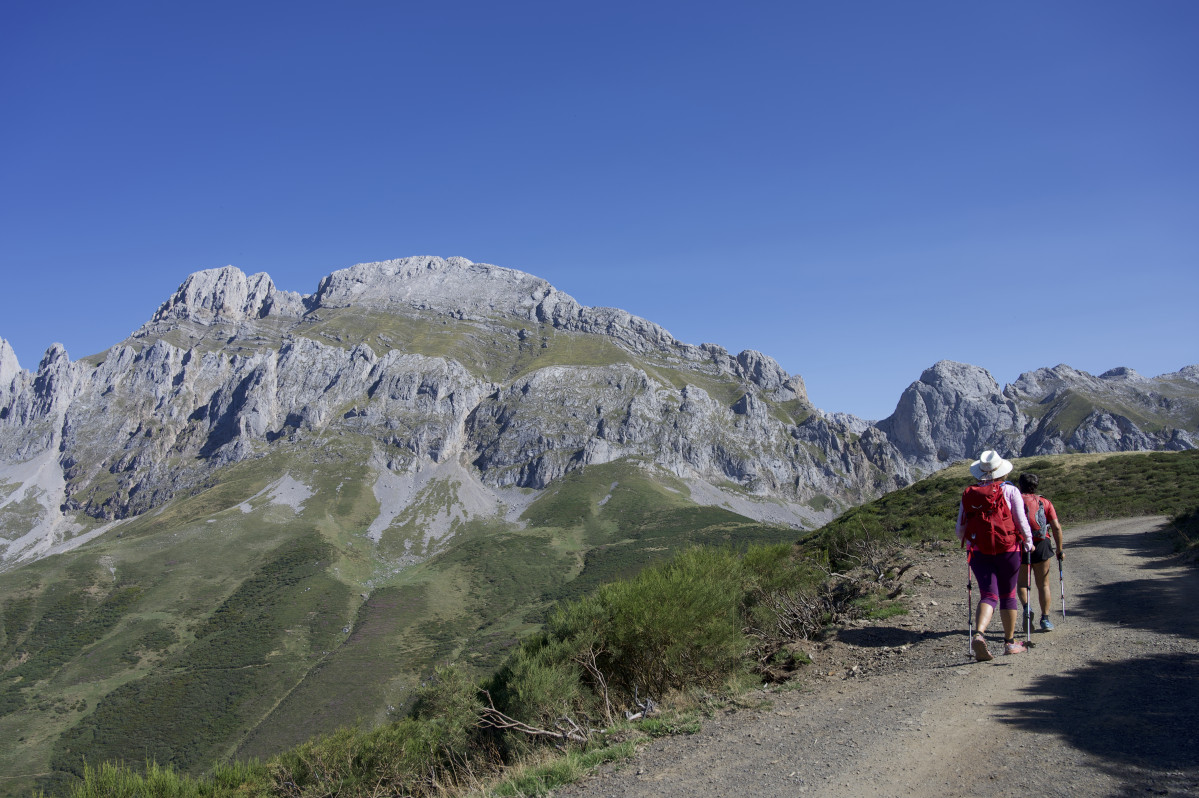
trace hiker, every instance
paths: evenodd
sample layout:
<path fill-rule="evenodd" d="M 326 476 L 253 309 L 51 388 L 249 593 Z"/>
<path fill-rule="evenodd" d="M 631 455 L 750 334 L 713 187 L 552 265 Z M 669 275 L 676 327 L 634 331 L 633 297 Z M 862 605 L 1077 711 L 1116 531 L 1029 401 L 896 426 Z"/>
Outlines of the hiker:
<path fill-rule="evenodd" d="M 1028 567 L 1030 563 L 1036 582 L 1041 613 L 1039 626 L 1042 631 L 1049 631 L 1054 628 L 1049 619 L 1052 595 L 1048 579 L 1051 561 L 1054 557 L 1056 544 L 1056 558 L 1063 561 L 1063 547 L 1062 528 L 1052 502 L 1036 493 L 1039 483 L 1038 475 L 1024 472 L 1019 478 L 1018 485 L 1023 497 L 1027 517 L 1032 531 L 1033 551 L 1023 553 L 1019 579 L 1019 597 L 1024 609 L 1022 622 L 1031 626 L 1032 614 L 1030 607 Z M 1051 530 L 1053 537 L 1052 543 L 1049 536 Z"/>
<path fill-rule="evenodd" d="M 979 483 L 965 489 L 959 508 L 956 533 L 963 546 L 969 546 L 968 557 L 969 566 L 979 584 L 980 596 L 976 616 L 976 631 L 971 640 L 971 648 L 977 661 L 992 660 L 984 635 L 995 609 L 999 609 L 1004 636 L 1004 654 L 1017 654 L 1026 651 L 1025 645 L 1015 639 L 1019 606 L 1017 587 L 1022 551 L 1032 548 L 1031 533 L 1020 492 L 1017 487 L 1002 479 L 1014 468 L 1011 463 L 992 450 L 986 450 L 970 467 L 970 473 Z"/>

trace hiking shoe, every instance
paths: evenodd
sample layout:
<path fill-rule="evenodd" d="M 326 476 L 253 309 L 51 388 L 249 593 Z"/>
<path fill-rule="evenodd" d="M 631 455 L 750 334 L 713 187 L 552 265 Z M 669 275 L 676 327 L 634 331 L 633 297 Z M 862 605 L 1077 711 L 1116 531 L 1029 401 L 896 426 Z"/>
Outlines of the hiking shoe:
<path fill-rule="evenodd" d="M 1009 643 L 1005 643 L 1005 655 L 1023 653 L 1027 650 L 1025 644 L 1022 642 L 1017 640 Z"/>
<path fill-rule="evenodd" d="M 989 651 L 984 637 L 980 634 L 975 634 L 972 640 L 972 648 L 976 661 L 988 661 L 994 658 Z"/>
<path fill-rule="evenodd" d="M 1041 616 L 1039 624 L 1041 631 L 1050 631 L 1054 629 L 1053 625 L 1050 621 L 1047 616 Z"/>

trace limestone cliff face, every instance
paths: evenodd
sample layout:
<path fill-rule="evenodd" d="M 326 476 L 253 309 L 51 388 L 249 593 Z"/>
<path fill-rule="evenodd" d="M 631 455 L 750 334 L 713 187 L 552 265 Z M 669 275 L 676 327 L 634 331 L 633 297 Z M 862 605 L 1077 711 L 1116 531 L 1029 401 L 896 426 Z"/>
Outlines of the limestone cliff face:
<path fill-rule="evenodd" d="M 1164 449 L 1169 451 L 1195 448 L 1195 413 L 1199 405 L 1199 368 L 1191 365 L 1179 372 L 1147 378 L 1128 368 L 1112 369 L 1096 377 L 1063 364 L 1050 369 L 1041 369 L 1023 374 L 1003 391 L 1006 396 L 1027 408 L 1030 415 L 1020 452 L 1025 455 L 1059 453 L 1071 451 L 1109 452 Z"/>
<path fill-rule="evenodd" d="M 189 321 L 205 324 L 223 321 L 235 323 L 262 318 L 271 314 L 298 317 L 304 310 L 302 299 L 299 294 L 277 290 L 269 276 L 262 272 L 248 276 L 235 267 L 228 267 L 202 271 L 190 275 L 171 298 L 160 307 L 153 317 L 152 322 Z"/>
<path fill-rule="evenodd" d="M 876 425 L 899 449 L 910 463 L 926 471 L 935 470 L 989 448 L 1012 452 L 1026 421 L 1015 402 L 1005 396 L 992 376 L 979 367 L 942 360 L 926 371 L 902 395 L 894 413 Z"/>
<path fill-rule="evenodd" d="M 0 338 L 0 482 L 3 504 L 19 503 L 35 483 L 44 487 L 43 517 L 117 519 L 145 512 L 208 481 L 224 466 L 286 450 L 301 459 L 327 456 L 330 447 L 357 448 L 359 457 L 400 475 L 455 461 L 492 486 L 543 489 L 573 469 L 625 458 L 758 501 L 772 519 L 812 526 L 840 508 L 881 494 L 988 447 L 1008 454 L 1192 447 L 1199 396 L 1199 366 L 1151 380 L 1121 369 L 1095 377 L 1062 366 L 1030 372 L 1003 390 L 984 369 L 942 360 L 903 393 L 894 414 L 875 425 L 845 414 L 826 414 L 810 406 L 803 381 L 760 352 L 730 353 L 718 346 L 681 343 L 656 324 L 616 309 L 585 307 L 533 275 L 457 258 L 420 257 L 356 266 L 328 275 L 310 296 L 279 290 L 266 274 L 247 275 L 233 267 L 196 272 L 131 337 L 98 357 L 72 362 L 61 346 L 52 346 L 34 373 L 21 369 L 9 345 Z M 0 516 L 0 560 L 20 557 L 36 534 L 22 527 L 33 511 Z"/>
<path fill-rule="evenodd" d="M 902 395 L 894 413 L 877 424 L 910 464 L 923 471 L 934 470 L 959 460 L 974 458 L 983 449 L 995 449 L 1008 457 L 1073 452 L 1105 452 L 1190 449 L 1195 447 L 1195 420 L 1199 405 L 1199 368 L 1191 365 L 1176 373 L 1147 378 L 1128 368 L 1115 368 L 1097 377 L 1064 365 L 1027 372 L 1002 390 L 987 371 L 973 366 L 943 360 L 924 372 Z"/>

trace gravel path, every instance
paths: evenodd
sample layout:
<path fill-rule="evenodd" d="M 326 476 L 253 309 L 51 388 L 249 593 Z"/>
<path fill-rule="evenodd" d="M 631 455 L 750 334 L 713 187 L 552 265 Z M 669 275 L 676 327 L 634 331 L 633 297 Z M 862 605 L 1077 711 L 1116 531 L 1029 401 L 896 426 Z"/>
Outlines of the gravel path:
<path fill-rule="evenodd" d="M 761 693 L 762 707 L 725 712 L 706 720 L 700 733 L 658 741 L 627 762 L 605 768 L 588 780 L 555 791 L 557 798 L 752 796 L 818 796 L 825 798 L 888 796 L 1120 796 L 1199 795 L 1199 628 L 1193 609 L 1199 596 L 1199 569 L 1172 556 L 1168 542 L 1158 532 L 1166 519 L 1142 518 L 1098 523 L 1066 529 L 1066 619 L 1061 618 L 1057 580 L 1053 577 L 1055 632 L 1033 632 L 1033 651 L 980 664 L 967 657 L 965 563 L 961 552 L 916 552 L 917 564 L 905 576 L 909 615 L 838 629 L 829 642 L 812 644 L 813 659 L 798 689 Z M 994 654 L 1003 648 L 997 618 L 989 636 Z"/>

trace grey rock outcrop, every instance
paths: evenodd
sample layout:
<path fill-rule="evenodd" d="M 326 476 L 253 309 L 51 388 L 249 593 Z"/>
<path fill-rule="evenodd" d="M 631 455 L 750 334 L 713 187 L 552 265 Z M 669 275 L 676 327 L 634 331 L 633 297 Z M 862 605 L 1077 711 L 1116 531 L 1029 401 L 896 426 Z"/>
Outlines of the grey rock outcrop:
<path fill-rule="evenodd" d="M 940 361 L 922 373 L 921 377 L 904 391 L 893 414 L 876 425 L 903 454 L 909 463 L 926 472 L 936 470 L 959 460 L 973 457 L 983 449 L 995 449 L 1007 454 L 1018 451 L 1025 420 L 1015 401 L 1005 397 L 996 381 L 986 370 L 975 366 L 948 361 Z"/>
<path fill-rule="evenodd" d="M 1151 379 L 1125 367 L 1113 368 L 1097 377 L 1064 365 L 1027 372 L 1002 390 L 985 369 L 943 360 L 924 372 L 902 395 L 894 413 L 877 424 L 910 465 L 924 473 L 959 460 L 972 459 L 984 449 L 995 449 L 1008 458 L 1074 452 L 1106 452 L 1189 449 L 1195 447 L 1195 420 L 1199 405 L 1195 365 Z"/>
<path fill-rule="evenodd" d="M 277 290 L 269 276 L 262 272 L 248 276 L 235 267 L 229 266 L 223 268 L 200 271 L 189 276 L 170 299 L 161 306 L 152 318 L 151 322 L 188 321 L 204 324 L 219 322 L 234 322 L 263 318 L 270 315 L 299 316 L 304 310 L 302 298 L 298 293 Z"/>
<path fill-rule="evenodd" d="M 1024 440 L 1018 454 L 1026 456 L 1074 451 L 1111 452 L 1165 449 L 1174 450 L 1194 447 L 1193 422 L 1199 401 L 1193 366 L 1176 373 L 1147 378 L 1126 367 L 1114 368 L 1096 377 L 1065 365 L 1025 373 L 1004 389 L 1004 395 L 1025 409 L 1028 414 Z"/>

